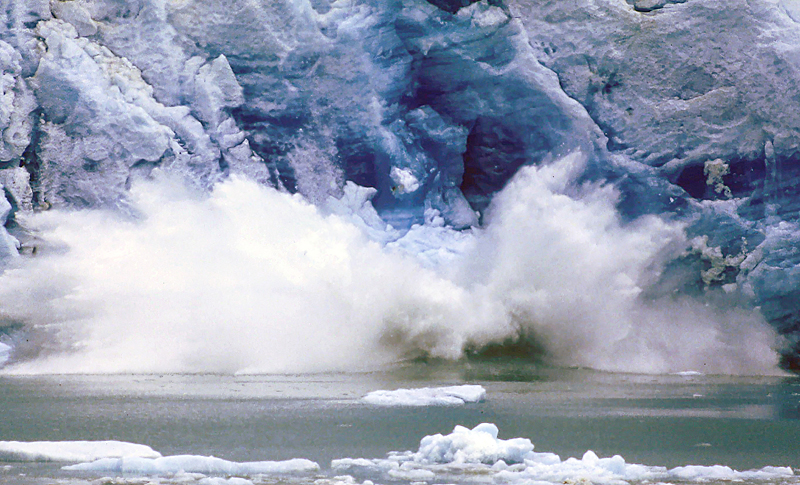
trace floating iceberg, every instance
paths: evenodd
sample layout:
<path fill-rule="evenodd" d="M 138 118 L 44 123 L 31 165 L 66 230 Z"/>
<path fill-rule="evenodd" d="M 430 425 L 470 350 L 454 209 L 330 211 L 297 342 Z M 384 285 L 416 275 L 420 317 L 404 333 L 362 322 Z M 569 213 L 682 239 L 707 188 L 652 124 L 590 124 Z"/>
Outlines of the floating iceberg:
<path fill-rule="evenodd" d="M 484 423 L 470 429 L 458 425 L 449 435 L 436 434 L 422 438 L 417 452 L 391 452 L 386 459 L 342 459 L 331 462 L 334 472 L 352 473 L 357 476 L 363 474 L 372 477 L 379 475 L 384 479 L 427 480 L 434 478 L 439 481 L 494 483 L 500 484 L 561 483 L 583 482 L 588 483 L 620 484 L 645 481 L 662 482 L 670 481 L 691 482 L 705 482 L 711 480 L 732 480 L 784 481 L 795 474 L 790 467 L 767 467 L 757 470 L 737 471 L 725 466 L 688 466 L 669 469 L 662 467 L 627 463 L 619 454 L 609 458 L 601 458 L 591 451 L 587 451 L 582 457 L 563 460 L 556 454 L 533 452 L 534 445 L 527 438 L 499 439 L 497 425 Z"/>
<path fill-rule="evenodd" d="M 112 472 L 139 475 L 171 475 L 180 474 L 229 475 L 283 474 L 319 471 L 319 464 L 306 459 L 295 459 L 280 461 L 234 462 L 214 457 L 183 455 L 163 457 L 160 453 L 145 445 L 118 441 L 44 441 L 34 442 L 0 441 L 0 461 L 57 462 L 73 462 L 78 464 L 64 466 L 63 470 L 72 471 Z"/>
<path fill-rule="evenodd" d="M 306 459 L 295 459 L 280 461 L 234 462 L 214 457 L 190 455 L 177 455 L 165 457 L 151 458 L 138 457 L 116 458 L 106 458 L 90 462 L 63 467 L 66 471 L 96 471 L 146 475 L 159 475 L 183 473 L 194 473 L 228 475 L 283 474 L 294 473 L 313 472 L 319 470 L 319 464 Z"/>
<path fill-rule="evenodd" d="M 421 440 L 419 450 L 414 456 L 414 461 L 422 463 L 495 463 L 501 460 L 507 463 L 520 463 L 531 453 L 534 447 L 530 440 L 522 438 L 507 440 L 498 439 L 498 429 L 496 425 L 489 423 L 482 423 L 471 430 L 462 426 L 456 426 L 452 434 L 446 435 L 439 434 L 425 437 Z"/>
<path fill-rule="evenodd" d="M 161 454 L 146 445 L 116 441 L 38 441 L 32 442 L 0 441 L 0 461 L 50 461 L 73 462 L 93 461 L 103 459 L 135 458 L 149 459 L 160 458 Z"/>
<path fill-rule="evenodd" d="M 462 385 L 445 387 L 389 390 L 381 390 L 370 392 L 361 399 L 367 403 L 382 406 L 441 406 L 460 405 L 470 402 L 479 402 L 485 398 L 486 392 L 481 385 Z"/>

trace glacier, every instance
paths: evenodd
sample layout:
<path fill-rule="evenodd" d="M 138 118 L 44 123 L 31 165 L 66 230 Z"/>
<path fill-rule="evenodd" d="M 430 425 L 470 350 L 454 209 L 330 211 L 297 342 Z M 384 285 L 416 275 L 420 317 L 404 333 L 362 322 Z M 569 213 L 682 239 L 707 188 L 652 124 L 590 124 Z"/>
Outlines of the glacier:
<path fill-rule="evenodd" d="M 0 344 L 11 372 L 174 371 L 285 372 L 369 367 L 417 357 L 453 359 L 507 352 L 563 365 L 646 372 L 765 373 L 800 367 L 800 266 L 798 212 L 800 117 L 795 112 L 800 74 L 800 8 L 794 0 L 591 0 L 380 0 L 166 1 L 162 0 L 0 0 L 0 268 Z"/>

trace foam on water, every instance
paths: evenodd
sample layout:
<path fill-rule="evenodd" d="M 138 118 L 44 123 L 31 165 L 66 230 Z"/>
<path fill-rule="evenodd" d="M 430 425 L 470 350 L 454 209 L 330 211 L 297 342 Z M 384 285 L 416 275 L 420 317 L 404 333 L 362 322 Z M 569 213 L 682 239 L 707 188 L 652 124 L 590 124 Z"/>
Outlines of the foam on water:
<path fill-rule="evenodd" d="M 619 194 L 610 186 L 574 184 L 585 160 L 577 152 L 548 166 L 523 168 L 492 204 L 485 228 L 462 233 L 441 227 L 432 216 L 430 230 L 416 229 L 390 245 L 370 239 L 352 217 L 326 213 L 302 199 L 235 177 L 218 184 L 211 194 L 194 194 L 166 176 L 135 184 L 130 195 L 134 218 L 104 211 L 46 212 L 27 220 L 45 242 L 36 255 L 0 276 L 0 303 L 5 321 L 22 322 L 27 344 L 17 341 L 7 373 L 137 372 L 305 372 L 372 368 L 421 355 L 453 359 L 463 356 L 466 349 L 523 337 L 535 340 L 550 363 L 619 371 L 767 374 L 776 372 L 775 334 L 757 313 L 710 308 L 689 300 L 644 301 L 642 291 L 659 276 L 663 263 L 687 247 L 682 228 L 651 216 L 624 225 L 614 207 Z M 445 256 L 437 256 L 434 246 L 448 248 Z"/>

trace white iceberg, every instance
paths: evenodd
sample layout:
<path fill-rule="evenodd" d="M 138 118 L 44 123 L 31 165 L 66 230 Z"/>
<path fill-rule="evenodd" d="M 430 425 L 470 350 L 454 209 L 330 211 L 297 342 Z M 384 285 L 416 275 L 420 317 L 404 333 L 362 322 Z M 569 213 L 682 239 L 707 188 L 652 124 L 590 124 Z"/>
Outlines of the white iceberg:
<path fill-rule="evenodd" d="M 419 450 L 414 456 L 414 461 L 422 463 L 487 463 L 492 464 L 501 460 L 507 463 L 521 463 L 532 451 L 534 446 L 529 439 L 519 438 L 508 440 L 502 440 L 497 438 L 499 430 L 496 425 L 489 423 L 482 423 L 471 430 L 462 426 L 456 426 L 453 432 L 448 435 L 437 434 L 425 437 L 421 440 Z"/>
<path fill-rule="evenodd" d="M 457 425 L 451 434 L 426 436 L 421 441 L 417 452 L 391 452 L 386 459 L 341 459 L 332 461 L 333 471 L 340 473 L 364 474 L 371 477 L 380 474 L 386 479 L 428 480 L 434 477 L 440 482 L 453 482 L 470 481 L 470 477 L 481 477 L 480 484 L 576 483 L 621 484 L 633 482 L 660 482 L 701 483 L 718 480 L 733 481 L 755 480 L 764 482 L 775 481 L 784 482 L 795 475 L 790 467 L 767 467 L 757 470 L 737 471 L 725 466 L 688 466 L 669 469 L 662 467 L 627 463 L 620 455 L 602 459 L 592 451 L 587 451 L 582 457 L 563 460 L 556 454 L 534 452 L 532 442 L 527 438 L 499 439 L 497 425 L 485 422 L 472 429 Z"/>
<path fill-rule="evenodd" d="M 479 402 L 485 398 L 486 392 L 481 385 L 461 385 L 444 387 L 388 390 L 377 390 L 369 393 L 361 399 L 370 404 L 384 406 L 441 406 L 462 405 L 469 402 Z"/>
<path fill-rule="evenodd" d="M 8 441 L 0 441 L 0 461 L 22 461 L 37 462 L 41 461 L 74 462 L 94 461 L 101 459 L 114 459 L 134 457 L 151 459 L 161 457 L 160 453 L 145 445 L 118 441 L 40 441 L 30 442 Z"/>

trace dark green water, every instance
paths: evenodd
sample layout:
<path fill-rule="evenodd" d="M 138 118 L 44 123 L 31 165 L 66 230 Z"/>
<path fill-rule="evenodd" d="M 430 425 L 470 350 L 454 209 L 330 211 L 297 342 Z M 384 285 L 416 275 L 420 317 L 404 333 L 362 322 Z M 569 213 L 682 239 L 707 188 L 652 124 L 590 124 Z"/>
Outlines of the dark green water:
<path fill-rule="evenodd" d="M 648 376 L 537 368 L 516 363 L 480 364 L 444 366 L 416 365 L 380 373 L 279 376 L 161 375 L 45 376 L 0 376 L 0 441 L 118 440 L 146 444 L 165 455 L 183 454 L 212 455 L 234 461 L 280 460 L 300 457 L 317 461 L 326 470 L 331 459 L 349 457 L 382 458 L 389 451 L 416 450 L 423 435 L 450 432 L 456 424 L 472 427 L 484 421 L 498 424 L 501 438 L 525 437 L 531 439 L 538 451 L 579 457 L 589 448 L 601 456 L 622 455 L 628 462 L 667 466 L 724 464 L 740 470 L 773 465 L 800 468 L 800 378 L 784 378 L 696 376 Z M 372 390 L 463 384 L 481 384 L 487 389 L 487 401 L 458 407 L 374 407 L 358 401 L 361 396 Z M 0 478 L 8 483 L 23 483 L 19 473 L 70 478 L 55 465 L 14 463 Z"/>

